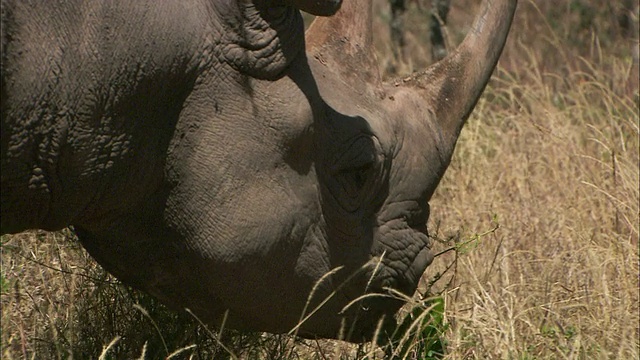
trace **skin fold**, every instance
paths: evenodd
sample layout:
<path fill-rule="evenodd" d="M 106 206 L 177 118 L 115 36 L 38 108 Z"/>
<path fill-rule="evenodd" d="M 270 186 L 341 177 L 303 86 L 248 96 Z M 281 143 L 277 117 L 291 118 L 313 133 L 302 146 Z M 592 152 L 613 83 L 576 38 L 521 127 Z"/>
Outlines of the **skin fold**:
<path fill-rule="evenodd" d="M 370 339 L 378 325 L 392 328 L 394 314 L 403 303 L 393 291 L 411 296 L 432 257 L 426 225 L 430 210 L 428 203 L 448 165 L 459 133 L 487 82 L 502 50 L 516 5 L 516 0 L 487 0 L 466 41 L 444 61 L 404 79 L 381 83 L 371 45 L 371 10 L 369 1 L 274 1 L 195 0 L 189 1 L 32 2 L 2 1 L 1 134 L 1 222 L 3 234 L 33 229 L 57 230 L 72 225 L 83 245 L 102 266 L 126 283 L 150 293 L 175 309 L 189 308 L 206 323 L 244 329 L 361 341 Z M 318 18 L 305 35 L 299 9 L 332 17 Z"/>

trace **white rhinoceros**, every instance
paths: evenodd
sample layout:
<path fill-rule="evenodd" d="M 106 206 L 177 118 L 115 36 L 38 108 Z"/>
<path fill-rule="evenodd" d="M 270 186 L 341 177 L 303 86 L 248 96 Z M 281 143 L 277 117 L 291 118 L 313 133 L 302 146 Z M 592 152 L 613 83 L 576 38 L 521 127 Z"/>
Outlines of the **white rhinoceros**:
<path fill-rule="evenodd" d="M 174 308 L 189 308 L 208 324 L 219 324 L 226 315 L 227 326 L 273 332 L 294 331 L 303 336 L 340 337 L 356 342 L 370 338 L 381 318 L 386 326 L 402 303 L 391 289 L 411 295 L 432 257 L 426 226 L 429 200 L 449 164 L 458 134 L 481 94 L 497 62 L 509 30 L 517 0 L 484 0 L 479 16 L 462 44 L 444 60 L 405 79 L 381 83 L 371 41 L 371 4 L 365 0 L 339 0 L 196 0 L 24 1 L 2 0 L 1 133 L 1 233 L 38 229 L 55 230 L 73 225 L 83 245 L 105 268 L 126 283 L 150 293 Z M 330 17 L 319 17 L 305 34 L 299 8 Z"/>

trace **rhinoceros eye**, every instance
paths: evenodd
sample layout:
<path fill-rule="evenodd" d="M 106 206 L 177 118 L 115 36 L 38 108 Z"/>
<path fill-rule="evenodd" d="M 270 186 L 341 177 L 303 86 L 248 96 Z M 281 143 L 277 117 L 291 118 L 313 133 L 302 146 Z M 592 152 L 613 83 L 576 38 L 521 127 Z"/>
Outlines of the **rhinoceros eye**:
<path fill-rule="evenodd" d="M 346 195 L 352 198 L 358 197 L 360 193 L 374 173 L 375 162 L 361 165 L 340 171 L 336 176 L 337 179 Z"/>
<path fill-rule="evenodd" d="M 365 199 L 370 196 L 374 188 L 379 171 L 380 155 L 378 149 L 372 136 L 368 134 L 362 134 L 356 138 L 353 139 L 343 147 L 338 159 L 334 164 L 332 174 L 333 181 L 339 190 L 339 194 L 335 194 L 337 199 L 346 210 L 351 211 L 355 210 L 360 207 Z"/>
<path fill-rule="evenodd" d="M 364 185 L 371 170 L 373 164 L 369 164 L 371 165 L 366 165 L 349 171 L 349 175 L 352 177 L 355 184 L 357 188 L 362 188 Z"/>

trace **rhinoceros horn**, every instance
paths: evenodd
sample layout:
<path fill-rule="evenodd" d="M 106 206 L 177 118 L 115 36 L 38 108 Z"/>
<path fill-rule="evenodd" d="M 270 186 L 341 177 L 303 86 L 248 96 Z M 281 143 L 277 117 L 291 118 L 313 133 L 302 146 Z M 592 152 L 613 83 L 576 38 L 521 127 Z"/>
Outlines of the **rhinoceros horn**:
<path fill-rule="evenodd" d="M 455 144 L 461 129 L 483 91 L 496 65 L 506 41 L 509 30 L 517 4 L 517 0 L 483 0 L 480 12 L 462 43 L 445 58 L 426 69 L 399 80 L 394 80 L 387 85 L 403 86 L 417 92 L 433 112 L 446 144 L 452 148 Z M 371 91 L 378 92 L 382 88 L 372 38 L 372 12 L 370 0 L 346 0 L 337 14 L 329 18 L 317 18 L 306 33 L 306 40 L 310 54 L 323 62 L 327 62 L 329 68 L 337 69 L 344 80 L 349 82 L 355 89 L 366 92 Z"/>

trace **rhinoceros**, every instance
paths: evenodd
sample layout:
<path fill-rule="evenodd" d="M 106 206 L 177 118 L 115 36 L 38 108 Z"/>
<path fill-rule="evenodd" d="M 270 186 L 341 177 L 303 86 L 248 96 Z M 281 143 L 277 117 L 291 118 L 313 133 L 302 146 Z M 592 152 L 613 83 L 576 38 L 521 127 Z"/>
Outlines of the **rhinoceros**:
<path fill-rule="evenodd" d="M 102 266 L 126 284 L 145 291 L 175 309 L 188 308 L 205 323 L 249 330 L 361 341 L 370 339 L 376 328 L 390 325 L 403 302 L 401 294 L 411 295 L 433 257 L 426 226 L 430 199 L 451 159 L 458 135 L 492 74 L 509 32 L 518 0 L 486 0 L 463 43 L 446 58 L 428 68 L 399 80 L 381 81 L 372 44 L 371 5 L 369 0 L 248 0 L 24 1 L 2 0 L 1 133 L 1 234 L 33 229 L 58 230 L 72 225 L 84 247 Z M 320 15 L 305 33 L 300 9 Z"/>

